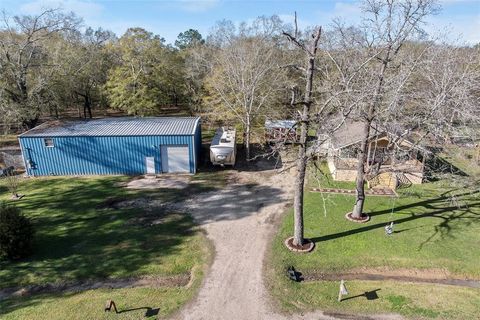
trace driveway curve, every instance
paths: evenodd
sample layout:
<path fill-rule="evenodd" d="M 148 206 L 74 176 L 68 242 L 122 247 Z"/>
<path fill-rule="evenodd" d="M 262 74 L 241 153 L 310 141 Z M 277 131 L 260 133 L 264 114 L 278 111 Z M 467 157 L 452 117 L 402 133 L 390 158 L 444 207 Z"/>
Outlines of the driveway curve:
<path fill-rule="evenodd" d="M 210 192 L 191 199 L 182 205 L 204 228 L 215 247 L 215 257 L 196 299 L 184 308 L 175 318 L 187 320 L 239 320 L 316 319 L 338 319 L 319 312 L 310 314 L 287 316 L 275 313 L 270 303 L 269 296 L 263 281 L 263 262 L 268 243 L 274 233 L 274 222 L 283 212 L 293 198 L 292 194 L 293 178 L 288 172 L 280 174 L 272 170 L 258 172 L 231 172 L 230 177 L 234 182 L 219 191 Z M 367 319 L 402 319 L 395 316 L 385 315 L 380 317 L 372 317 Z"/>

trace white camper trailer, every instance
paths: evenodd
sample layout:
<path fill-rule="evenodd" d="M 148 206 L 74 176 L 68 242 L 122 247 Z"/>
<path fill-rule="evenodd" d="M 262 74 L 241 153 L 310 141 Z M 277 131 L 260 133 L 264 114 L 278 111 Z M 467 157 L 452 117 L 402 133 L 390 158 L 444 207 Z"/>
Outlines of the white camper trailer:
<path fill-rule="evenodd" d="M 210 148 L 210 159 L 213 165 L 222 165 L 220 166 L 229 165 L 234 166 L 236 158 L 236 133 L 235 129 L 227 128 L 224 127 L 217 129 L 215 136 L 213 138 Z"/>

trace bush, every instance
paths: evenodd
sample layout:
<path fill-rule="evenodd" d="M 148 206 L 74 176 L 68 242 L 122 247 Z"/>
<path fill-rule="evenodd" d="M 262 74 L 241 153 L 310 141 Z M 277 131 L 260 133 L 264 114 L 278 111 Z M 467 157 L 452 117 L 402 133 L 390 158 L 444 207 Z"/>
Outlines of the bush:
<path fill-rule="evenodd" d="M 7 259 L 12 260 L 25 257 L 30 254 L 32 250 L 32 246 L 34 230 L 30 220 L 23 215 L 17 207 L 2 202 L 0 205 L 0 259 Z"/>

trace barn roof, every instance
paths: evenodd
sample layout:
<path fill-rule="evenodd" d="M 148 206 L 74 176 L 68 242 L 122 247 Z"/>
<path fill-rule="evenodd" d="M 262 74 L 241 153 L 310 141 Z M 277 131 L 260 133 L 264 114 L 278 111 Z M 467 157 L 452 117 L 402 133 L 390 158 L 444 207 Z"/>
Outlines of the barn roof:
<path fill-rule="evenodd" d="M 167 135 L 193 135 L 199 123 L 200 117 L 113 117 L 108 118 L 84 120 L 62 121 L 55 121 L 47 122 L 32 129 L 20 135 L 22 137 L 52 137 L 75 136 L 144 136 Z"/>

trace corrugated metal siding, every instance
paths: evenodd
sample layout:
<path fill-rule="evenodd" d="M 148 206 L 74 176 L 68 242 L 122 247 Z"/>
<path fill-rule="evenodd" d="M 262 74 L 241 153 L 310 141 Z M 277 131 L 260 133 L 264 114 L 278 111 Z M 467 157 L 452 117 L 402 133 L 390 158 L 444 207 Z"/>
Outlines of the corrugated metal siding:
<path fill-rule="evenodd" d="M 195 159 L 196 151 L 193 146 L 194 136 L 144 136 L 118 137 L 54 137 L 54 148 L 45 147 L 43 138 L 25 137 L 19 138 L 25 161 L 32 161 L 34 168 L 27 168 L 27 173 L 34 176 L 53 175 L 97 175 L 120 174 L 134 175 L 146 173 L 145 157 L 154 157 L 156 173 L 162 173 L 160 147 L 162 145 L 189 145 L 190 172 L 195 174 Z"/>
<path fill-rule="evenodd" d="M 120 117 L 118 118 L 108 118 L 88 120 L 62 121 L 54 121 L 43 124 L 35 128 L 20 135 L 22 137 L 49 137 L 72 136 L 145 136 L 168 135 L 193 135 L 199 122 L 200 117 L 148 117 L 144 118 L 130 117 Z"/>
<path fill-rule="evenodd" d="M 196 131 L 194 137 L 194 143 L 196 160 L 195 162 L 196 166 L 195 170 L 196 169 L 197 169 L 199 164 L 201 160 L 202 141 L 201 130 L 201 123 L 199 123 L 196 129 Z"/>

